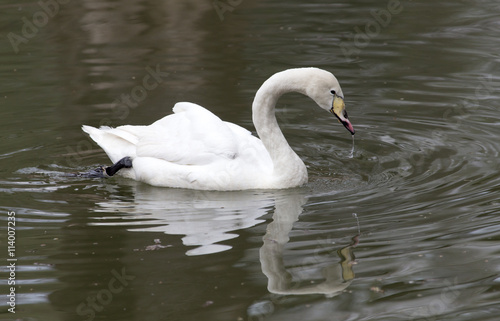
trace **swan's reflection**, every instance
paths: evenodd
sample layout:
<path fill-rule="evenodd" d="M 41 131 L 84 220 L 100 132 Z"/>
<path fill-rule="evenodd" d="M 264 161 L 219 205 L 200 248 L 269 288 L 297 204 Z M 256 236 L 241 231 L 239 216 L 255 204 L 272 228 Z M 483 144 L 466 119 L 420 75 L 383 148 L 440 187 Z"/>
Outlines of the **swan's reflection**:
<path fill-rule="evenodd" d="M 260 250 L 260 259 L 263 272 L 268 279 L 268 289 L 271 293 L 285 295 L 322 294 L 332 297 L 340 293 L 349 286 L 354 277 L 352 266 L 354 261 L 353 248 L 358 244 L 358 234 L 353 238 L 353 242 L 337 251 L 338 257 L 327 261 L 313 253 L 311 258 L 306 258 L 304 264 L 295 265 L 293 268 L 287 269 L 284 263 L 284 246 L 289 240 L 289 234 L 303 209 L 305 198 L 294 197 L 276 200 L 273 222 L 268 225 L 267 231 L 263 239 L 263 245 Z M 316 280 L 322 274 L 324 281 L 311 283 L 310 280 Z M 310 282 L 303 282 L 305 280 Z"/>
<path fill-rule="evenodd" d="M 302 211 L 306 200 L 305 189 L 293 189 L 273 191 L 256 191 L 224 192 L 158 188 L 135 182 L 128 182 L 133 189 L 134 201 L 124 201 L 118 200 L 98 203 L 97 212 L 120 212 L 123 222 L 117 222 L 117 216 L 102 216 L 92 225 L 125 225 L 131 231 L 161 232 L 172 235 L 183 235 L 182 240 L 184 245 L 194 247 L 186 252 L 187 255 L 201 255 L 215 253 L 230 249 L 230 245 L 223 245 L 218 243 L 239 236 L 235 231 L 252 227 L 265 221 L 260 218 L 274 209 L 273 220 L 268 226 L 259 255 L 262 271 L 268 279 L 268 289 L 271 293 L 284 295 L 321 294 L 331 297 L 346 289 L 354 278 L 352 267 L 354 256 L 352 252 L 357 243 L 356 236 L 351 244 L 339 249 L 336 254 L 318 255 L 317 251 L 310 251 L 300 263 L 294 262 L 293 267 L 287 268 L 284 262 L 284 246 L 289 242 L 289 234 Z"/>
<path fill-rule="evenodd" d="M 276 193 L 269 191 L 256 191 L 224 192 L 158 188 L 135 182 L 130 182 L 134 193 L 134 202 L 112 201 L 98 203 L 99 207 L 96 211 L 101 212 L 117 212 L 122 213 L 123 225 L 130 226 L 129 231 L 162 232 L 171 235 L 184 235 L 181 240 L 185 246 L 196 247 L 186 251 L 186 255 L 201 255 L 215 253 L 231 249 L 229 245 L 216 244 L 239 236 L 234 231 L 248 228 L 263 222 L 260 218 L 273 208 Z M 102 217 L 94 225 L 117 225 L 116 216 Z"/>

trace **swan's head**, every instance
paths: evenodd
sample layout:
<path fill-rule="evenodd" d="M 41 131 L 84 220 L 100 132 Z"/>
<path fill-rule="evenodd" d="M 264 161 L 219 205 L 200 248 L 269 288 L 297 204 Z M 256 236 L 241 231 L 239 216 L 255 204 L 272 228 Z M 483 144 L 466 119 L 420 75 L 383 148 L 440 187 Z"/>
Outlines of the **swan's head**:
<path fill-rule="evenodd" d="M 347 113 L 345 109 L 345 105 L 343 96 L 339 96 L 336 92 L 332 90 L 331 93 L 332 94 L 334 98 L 333 99 L 332 106 L 329 110 L 331 113 L 335 115 L 338 119 L 351 134 L 354 135 L 355 131 L 352 125 L 348 119 L 348 117 Z"/>
<path fill-rule="evenodd" d="M 319 106 L 335 115 L 338 119 L 353 136 L 355 132 L 352 125 L 348 119 L 347 113 L 345 109 L 344 97 L 339 83 L 333 74 L 324 70 L 314 68 L 310 68 L 310 74 L 306 90 L 306 94 L 314 100 Z"/>

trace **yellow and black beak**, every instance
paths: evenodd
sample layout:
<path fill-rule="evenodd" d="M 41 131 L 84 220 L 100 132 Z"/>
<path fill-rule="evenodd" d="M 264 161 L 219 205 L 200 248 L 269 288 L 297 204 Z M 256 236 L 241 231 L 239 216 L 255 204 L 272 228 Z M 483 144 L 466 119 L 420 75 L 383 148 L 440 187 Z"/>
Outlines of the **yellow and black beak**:
<path fill-rule="evenodd" d="M 347 113 L 345 110 L 345 105 L 344 100 L 342 97 L 335 95 L 334 98 L 333 102 L 332 107 L 329 111 L 333 114 L 338 118 L 339 122 L 343 124 L 346 129 L 353 135 L 355 134 L 355 131 L 352 125 L 348 119 Z"/>

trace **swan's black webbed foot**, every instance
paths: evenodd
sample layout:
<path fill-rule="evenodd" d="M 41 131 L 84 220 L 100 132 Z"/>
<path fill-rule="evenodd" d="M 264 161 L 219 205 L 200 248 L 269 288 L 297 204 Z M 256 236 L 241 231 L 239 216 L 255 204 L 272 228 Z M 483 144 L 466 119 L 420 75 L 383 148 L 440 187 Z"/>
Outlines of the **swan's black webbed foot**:
<path fill-rule="evenodd" d="M 124 157 L 117 162 L 111 166 L 107 167 L 103 166 L 102 165 L 88 172 L 69 175 L 72 176 L 82 177 L 89 178 L 104 178 L 109 177 L 114 175 L 123 168 L 132 168 L 132 159 L 129 157 Z"/>
<path fill-rule="evenodd" d="M 120 169 L 125 168 L 131 168 L 132 166 L 132 159 L 128 156 L 121 159 L 117 162 L 111 166 L 105 168 L 104 170 L 105 172 L 108 176 L 112 176 L 116 174 Z"/>

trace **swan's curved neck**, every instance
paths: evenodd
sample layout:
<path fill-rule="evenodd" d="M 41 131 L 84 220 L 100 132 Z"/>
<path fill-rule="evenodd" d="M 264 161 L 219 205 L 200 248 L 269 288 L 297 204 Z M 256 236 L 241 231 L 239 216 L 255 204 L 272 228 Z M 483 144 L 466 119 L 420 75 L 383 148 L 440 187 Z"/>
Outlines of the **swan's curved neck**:
<path fill-rule="evenodd" d="M 255 127 L 260 138 L 271 157 L 274 167 L 274 176 L 300 180 L 299 184 L 304 184 L 307 180 L 307 171 L 305 165 L 289 145 L 279 127 L 275 114 L 275 107 L 278 100 L 283 94 L 290 92 L 297 92 L 306 94 L 307 79 L 304 74 L 292 69 L 281 72 L 274 75 L 264 82 L 256 94 L 254 100 L 252 107 L 252 116 Z"/>

